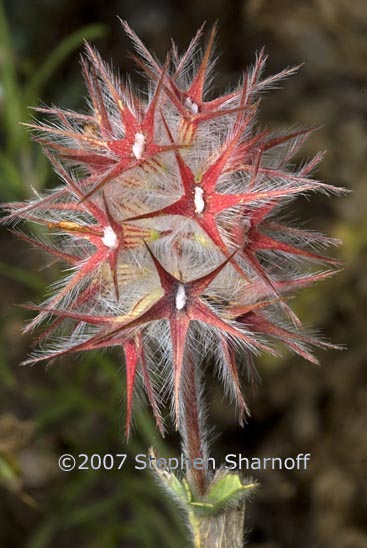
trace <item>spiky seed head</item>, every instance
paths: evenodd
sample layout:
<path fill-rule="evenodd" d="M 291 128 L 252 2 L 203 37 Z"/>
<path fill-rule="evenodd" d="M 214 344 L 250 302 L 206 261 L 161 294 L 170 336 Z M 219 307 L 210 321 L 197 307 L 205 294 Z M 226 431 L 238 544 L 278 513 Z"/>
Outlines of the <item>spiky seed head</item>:
<path fill-rule="evenodd" d="M 127 436 L 129 432 L 135 383 L 142 381 L 159 427 L 164 432 L 159 407 L 164 399 L 170 398 L 177 426 L 180 421 L 186 362 L 199 361 L 206 355 L 213 356 L 227 393 L 237 405 L 241 420 L 247 411 L 242 388 L 243 373 L 235 358 L 241 351 L 251 365 L 251 355 L 264 351 L 276 352 L 270 341 L 280 342 L 307 359 L 314 361 L 308 346 L 322 344 L 315 337 L 305 334 L 286 300 L 288 294 L 331 274 L 333 270 L 316 271 L 314 265 L 338 266 L 336 260 L 322 254 L 319 249 L 339 242 L 314 232 L 285 224 L 278 216 L 282 206 L 299 195 L 311 192 L 340 193 L 344 190 L 319 182 L 310 175 L 321 159 L 320 154 L 299 168 L 291 168 L 289 163 L 311 130 L 300 130 L 275 136 L 256 127 L 259 94 L 295 72 L 297 68 L 286 69 L 277 75 L 262 77 L 266 59 L 262 50 L 234 91 L 207 100 L 213 66 L 212 57 L 215 27 L 197 65 L 201 29 L 182 57 L 174 44 L 165 64 L 159 64 L 127 24 L 123 24 L 137 51 L 137 63 L 146 73 L 149 93 L 142 93 L 117 76 L 89 44 L 82 64 L 89 100 L 89 112 L 85 115 L 54 107 L 36 110 L 51 117 L 51 121 L 29 124 L 61 179 L 61 185 L 52 192 L 26 203 L 8 204 L 8 221 L 23 219 L 43 226 L 49 233 L 49 242 L 18 235 L 66 264 L 69 273 L 57 285 L 55 294 L 39 306 L 32 307 L 39 312 L 25 330 L 32 329 L 49 317 L 49 325 L 38 337 L 40 347 L 26 363 L 48 360 L 74 352 L 118 345 L 125 357 L 127 393 Z"/>

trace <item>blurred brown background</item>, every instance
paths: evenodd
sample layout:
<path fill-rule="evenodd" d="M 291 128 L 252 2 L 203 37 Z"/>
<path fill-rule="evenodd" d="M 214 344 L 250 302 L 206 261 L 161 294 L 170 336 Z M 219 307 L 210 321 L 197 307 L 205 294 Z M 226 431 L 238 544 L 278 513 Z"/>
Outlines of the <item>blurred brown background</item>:
<path fill-rule="evenodd" d="M 262 358 L 258 363 L 263 382 L 255 394 L 247 392 L 252 415 L 244 429 L 237 427 L 230 407 L 222 399 L 221 387 L 208 375 L 209 418 L 218 434 L 211 449 L 218 460 L 228 453 L 242 452 L 250 456 L 295 456 L 299 453 L 312 453 L 308 471 L 265 471 L 254 474 L 262 485 L 247 510 L 248 547 L 265 548 L 366 548 L 366 488 L 363 467 L 366 463 L 366 305 L 367 189 L 366 148 L 367 58 L 367 9 L 363 0 L 218 0 L 156 1 L 40 0 L 36 3 L 19 0 L 2 4 L 0 27 L 0 200 L 15 200 L 29 196 L 29 183 L 36 188 L 55 185 L 56 179 L 17 122 L 28 118 L 27 105 L 46 102 L 77 109 L 83 107 L 83 90 L 79 64 L 82 35 L 88 35 L 104 55 L 123 71 L 134 71 L 125 54 L 130 47 L 115 16 L 125 18 L 144 41 L 162 59 L 173 36 L 182 50 L 203 21 L 219 21 L 217 85 L 220 90 L 234 84 L 262 45 L 269 55 L 268 74 L 290 65 L 305 63 L 299 74 L 263 98 L 261 123 L 275 130 L 294 125 L 321 126 L 304 147 L 300 161 L 323 149 L 329 151 L 317 175 L 325 181 L 354 190 L 345 198 L 331 200 L 317 196 L 293 204 L 293 217 L 344 241 L 344 246 L 334 251 L 346 267 L 335 277 L 301 293 L 294 305 L 306 324 L 317 327 L 332 341 L 347 346 L 344 352 L 319 352 L 320 368 L 288 355 L 281 359 Z M 82 360 L 70 360 L 50 369 L 18 367 L 32 340 L 19 334 L 26 314 L 13 304 L 40 299 L 47 285 L 57 278 L 57 266 L 44 270 L 45 259 L 2 229 L 0 241 L 0 351 L 0 548 L 62 548 L 75 544 L 86 548 L 171 547 L 186 546 L 181 517 L 147 475 L 127 469 L 119 472 L 82 471 L 69 474 L 58 472 L 57 459 L 61 454 L 143 452 L 153 443 L 162 454 L 173 455 L 178 451 L 177 439 L 172 434 L 162 444 L 147 413 L 139 410 L 134 438 L 127 449 L 122 434 L 123 371 L 116 356 L 92 356 Z"/>

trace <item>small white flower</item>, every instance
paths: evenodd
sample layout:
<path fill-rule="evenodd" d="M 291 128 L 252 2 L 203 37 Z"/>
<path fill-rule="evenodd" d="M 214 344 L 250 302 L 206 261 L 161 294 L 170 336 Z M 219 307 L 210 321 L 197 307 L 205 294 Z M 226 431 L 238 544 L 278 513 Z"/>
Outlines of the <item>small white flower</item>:
<path fill-rule="evenodd" d="M 118 245 L 118 239 L 116 234 L 114 230 L 113 230 L 111 226 L 107 226 L 104 230 L 104 236 L 102 237 L 102 241 L 105 246 L 111 249 L 116 249 Z"/>
<path fill-rule="evenodd" d="M 181 310 L 185 307 L 186 303 L 186 295 L 185 288 L 183 284 L 179 284 L 178 287 L 176 295 L 176 308 L 177 310 Z"/>
<path fill-rule="evenodd" d="M 204 193 L 204 191 L 201 187 L 197 186 L 195 188 L 194 200 L 195 208 L 195 212 L 199 214 L 203 213 L 203 212 L 205 208 L 205 202 L 203 197 Z"/>
<path fill-rule="evenodd" d="M 192 101 L 188 96 L 185 100 L 185 106 L 193 112 L 191 113 L 198 114 L 199 109 L 197 104 Z"/>
<path fill-rule="evenodd" d="M 144 153 L 145 145 L 145 136 L 141 133 L 136 133 L 135 136 L 135 140 L 134 144 L 132 148 L 132 151 L 136 159 L 139 160 L 141 159 Z"/>

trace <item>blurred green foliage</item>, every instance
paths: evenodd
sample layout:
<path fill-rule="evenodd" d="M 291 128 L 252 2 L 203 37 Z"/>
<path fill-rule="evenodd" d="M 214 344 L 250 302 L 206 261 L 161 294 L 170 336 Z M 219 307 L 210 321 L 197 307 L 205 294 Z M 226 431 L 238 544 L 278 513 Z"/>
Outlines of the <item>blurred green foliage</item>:
<path fill-rule="evenodd" d="M 99 24 L 93 24 L 85 26 L 69 35 L 48 55 L 43 63 L 37 67 L 31 64 L 23 66 L 19 63 L 12 43 L 10 30 L 6 19 L 2 0 L 0 0 L 0 118 L 3 134 L 1 138 L 5 141 L 0 152 L 0 200 L 7 201 L 18 199 L 23 199 L 28 196 L 32 187 L 38 191 L 44 188 L 50 173 L 49 163 L 42 153 L 39 146 L 35 146 L 20 123 L 29 121 L 31 114 L 30 107 L 37 104 L 44 88 L 60 66 L 75 50 L 79 50 L 85 40 L 94 40 L 106 34 L 106 26 Z"/>

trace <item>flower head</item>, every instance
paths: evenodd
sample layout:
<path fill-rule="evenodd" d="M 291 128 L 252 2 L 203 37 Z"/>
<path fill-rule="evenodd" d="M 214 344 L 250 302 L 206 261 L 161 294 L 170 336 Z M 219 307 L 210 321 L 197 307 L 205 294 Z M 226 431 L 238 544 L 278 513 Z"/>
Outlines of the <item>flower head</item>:
<path fill-rule="evenodd" d="M 329 346 L 304 332 L 286 297 L 295 290 L 330 275 L 334 270 L 314 271 L 313 264 L 336 266 L 338 262 L 317 250 L 339 242 L 319 234 L 287 225 L 277 217 L 282 207 L 296 197 L 309 192 L 340 193 L 342 189 L 319 182 L 310 175 L 323 156 L 319 154 L 297 170 L 288 164 L 312 129 L 289 132 L 278 136 L 257 129 L 258 94 L 297 70 L 288 68 L 278 75 L 262 78 L 266 58 L 262 50 L 235 90 L 211 100 L 207 98 L 213 65 L 212 54 L 215 35 L 214 27 L 197 66 L 196 61 L 202 32 L 201 28 L 184 54 L 180 56 L 174 43 L 165 64 L 158 63 L 126 23 L 122 23 L 137 48 L 137 62 L 149 79 L 146 94 L 134 92 L 130 84 L 117 78 L 95 50 L 88 45 L 82 67 L 89 98 L 89 113 L 80 114 L 54 107 L 35 109 L 50 117 L 52 121 L 29 124 L 61 178 L 61 185 L 50 193 L 24 204 L 8 204 L 8 220 L 23 219 L 44 226 L 50 235 L 47 241 L 19 235 L 66 264 L 67 273 L 53 295 L 40 306 L 30 306 L 39 313 L 25 329 L 29 331 L 48 318 L 48 327 L 36 338 L 40 346 L 26 363 L 51 360 L 72 352 L 119 346 L 124 356 L 127 390 L 127 436 L 129 432 L 135 382 L 142 380 L 159 428 L 164 431 L 159 409 L 162 401 L 170 397 L 177 426 L 180 422 L 186 362 L 201 362 L 206 355 L 214 357 L 226 389 L 237 405 L 241 420 L 247 410 L 242 388 L 241 362 L 246 361 L 251 372 L 251 355 L 264 351 L 278 353 L 271 341 L 280 341 L 309 361 L 315 361 L 308 348 L 313 345 Z M 309 264 L 307 271 L 300 271 L 303 264 Z"/>

